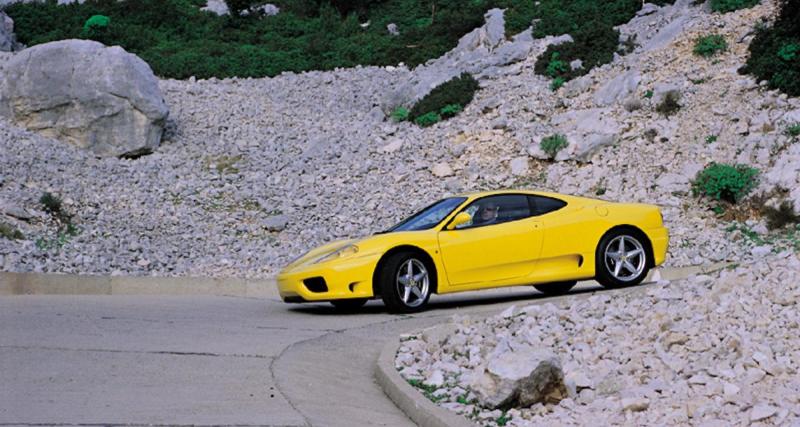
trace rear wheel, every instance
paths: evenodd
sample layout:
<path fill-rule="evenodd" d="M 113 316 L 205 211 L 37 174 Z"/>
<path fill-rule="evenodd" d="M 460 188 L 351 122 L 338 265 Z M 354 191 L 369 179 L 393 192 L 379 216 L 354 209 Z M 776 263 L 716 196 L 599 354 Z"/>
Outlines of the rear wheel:
<path fill-rule="evenodd" d="M 353 299 L 349 299 L 333 300 L 329 302 L 336 308 L 340 310 L 346 311 L 353 310 L 357 309 L 365 305 L 368 299 L 364 298 L 357 298 Z"/>
<path fill-rule="evenodd" d="M 630 229 L 620 229 L 611 232 L 602 238 L 596 252 L 596 280 L 605 287 L 610 288 L 634 285 L 641 283 L 647 275 L 651 262 L 645 239 L 640 232 Z"/>
<path fill-rule="evenodd" d="M 383 265 L 379 275 L 380 281 L 381 297 L 390 312 L 397 313 L 407 313 L 421 311 L 427 303 L 435 283 L 434 268 L 427 263 L 419 254 L 412 252 L 400 252 L 389 257 Z"/>
<path fill-rule="evenodd" d="M 544 294 L 550 296 L 563 295 L 570 291 L 577 283 L 577 281 L 562 281 L 564 282 L 545 283 L 547 284 L 534 285 L 535 289 Z"/>

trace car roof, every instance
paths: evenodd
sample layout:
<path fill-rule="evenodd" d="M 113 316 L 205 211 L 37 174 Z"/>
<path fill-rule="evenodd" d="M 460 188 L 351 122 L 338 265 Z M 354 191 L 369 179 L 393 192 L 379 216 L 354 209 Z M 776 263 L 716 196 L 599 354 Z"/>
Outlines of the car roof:
<path fill-rule="evenodd" d="M 457 194 L 455 197 L 466 197 L 473 200 L 487 196 L 509 194 L 517 194 L 536 195 L 564 199 L 573 199 L 576 197 L 562 194 L 550 192 L 524 189 L 507 189 L 503 190 L 497 190 Z"/>

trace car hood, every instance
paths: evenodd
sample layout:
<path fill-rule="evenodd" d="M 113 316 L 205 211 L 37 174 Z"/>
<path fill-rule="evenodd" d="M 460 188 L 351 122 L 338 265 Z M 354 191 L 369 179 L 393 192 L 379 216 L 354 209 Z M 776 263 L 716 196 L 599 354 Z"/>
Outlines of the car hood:
<path fill-rule="evenodd" d="M 385 253 L 388 250 L 398 245 L 406 243 L 417 242 L 426 238 L 435 240 L 436 230 L 422 230 L 420 231 L 407 231 L 376 234 L 360 238 L 339 240 L 322 245 L 312 249 L 295 260 L 285 267 L 283 271 L 287 271 L 298 268 L 308 266 L 323 257 L 348 245 L 354 244 L 358 246 L 359 252 L 352 257 L 359 257 Z"/>

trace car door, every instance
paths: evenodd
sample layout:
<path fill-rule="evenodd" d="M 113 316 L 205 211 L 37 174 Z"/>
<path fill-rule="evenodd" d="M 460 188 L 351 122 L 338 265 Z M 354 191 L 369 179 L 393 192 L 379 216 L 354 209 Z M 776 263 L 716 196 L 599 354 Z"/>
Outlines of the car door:
<path fill-rule="evenodd" d="M 540 222 L 531 216 L 531 208 L 526 195 L 507 194 L 486 197 L 474 201 L 462 210 L 473 216 L 473 220 L 461 228 L 439 232 L 439 242 L 441 254 L 448 280 L 454 286 L 499 281 L 528 275 L 532 270 L 532 264 L 537 258 L 541 249 L 542 233 Z M 492 221 L 481 223 L 482 207 L 493 205 L 498 208 Z"/>

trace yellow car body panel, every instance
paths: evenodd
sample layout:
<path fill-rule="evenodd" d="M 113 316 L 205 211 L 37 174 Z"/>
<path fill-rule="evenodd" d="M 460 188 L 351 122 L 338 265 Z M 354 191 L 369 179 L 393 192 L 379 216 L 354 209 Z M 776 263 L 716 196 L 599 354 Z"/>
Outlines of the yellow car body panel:
<path fill-rule="evenodd" d="M 611 229 L 618 226 L 635 227 L 647 236 L 652 250 L 652 268 L 665 262 L 669 238 L 658 208 L 654 205 L 618 203 L 537 191 L 517 190 L 503 190 L 462 195 L 466 199 L 433 228 L 425 230 L 392 232 L 370 236 L 361 239 L 332 242 L 312 250 L 291 263 L 280 272 L 277 279 L 280 296 L 289 302 L 318 301 L 375 297 L 374 284 L 381 260 L 388 253 L 409 248 L 426 253 L 436 270 L 436 293 L 441 294 L 505 286 L 527 285 L 594 278 L 595 274 L 595 254 L 600 239 Z M 555 211 L 514 221 L 466 229 L 447 230 L 447 224 L 471 202 L 484 197 L 503 194 L 517 194 L 550 197 L 566 202 L 566 206 Z M 323 277 L 326 290 L 311 291 L 304 281 Z"/>

